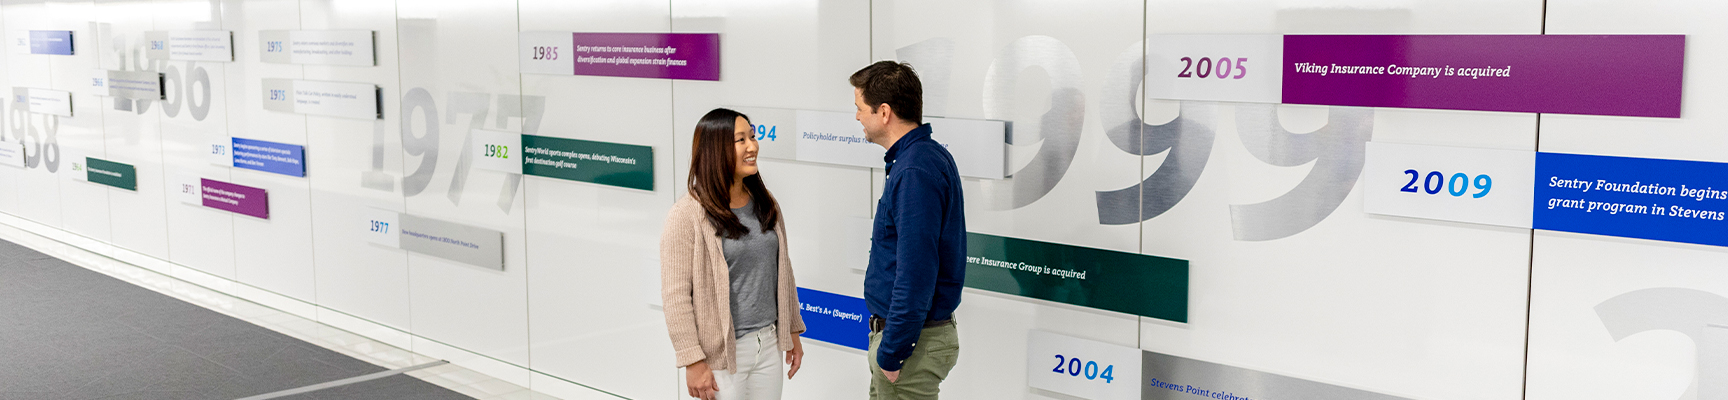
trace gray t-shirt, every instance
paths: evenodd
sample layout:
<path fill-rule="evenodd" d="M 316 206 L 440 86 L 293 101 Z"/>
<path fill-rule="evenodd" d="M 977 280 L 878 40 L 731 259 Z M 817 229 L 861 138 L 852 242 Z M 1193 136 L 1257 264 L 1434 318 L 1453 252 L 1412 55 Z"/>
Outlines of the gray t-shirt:
<path fill-rule="evenodd" d="M 729 269 L 731 315 L 735 329 L 735 337 L 740 337 L 775 323 L 778 316 L 777 308 L 778 256 L 779 246 L 777 232 L 763 232 L 759 218 L 754 212 L 753 201 L 741 208 L 731 209 L 742 224 L 749 229 L 749 233 L 735 240 L 722 238 L 724 255 Z"/>

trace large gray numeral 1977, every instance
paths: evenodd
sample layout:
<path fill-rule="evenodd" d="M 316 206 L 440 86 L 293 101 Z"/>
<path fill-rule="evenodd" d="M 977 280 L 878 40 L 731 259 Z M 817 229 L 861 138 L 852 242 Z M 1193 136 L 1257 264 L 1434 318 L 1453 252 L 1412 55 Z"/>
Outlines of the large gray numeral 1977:
<path fill-rule="evenodd" d="M 508 118 L 512 117 L 521 118 L 521 134 L 526 135 L 533 135 L 538 133 L 538 128 L 545 111 L 546 98 L 542 96 L 499 95 L 499 111 L 494 128 L 499 129 L 505 129 L 508 125 Z M 508 213 L 513 204 L 522 180 L 522 174 L 507 174 L 505 183 L 500 192 L 497 205 L 500 209 Z"/>
<path fill-rule="evenodd" d="M 457 159 L 446 196 L 451 203 L 459 205 L 466 188 L 466 181 L 473 168 L 472 152 L 468 150 L 473 146 L 472 130 L 485 128 L 485 120 L 491 115 L 493 95 L 484 93 L 452 92 L 448 94 L 447 108 L 440 121 L 438 107 L 430 92 L 423 88 L 412 88 L 404 94 L 401 105 L 401 133 L 404 153 L 420 157 L 419 165 L 410 173 L 402 178 L 404 196 L 411 197 L 420 194 L 429 185 L 437 168 L 440 150 L 440 124 L 463 126 L 460 115 L 468 115 L 463 143 L 457 150 Z M 545 97 L 539 96 L 498 95 L 498 114 L 495 120 L 495 129 L 506 129 L 510 118 L 520 118 L 522 134 L 536 134 L 545 109 Z M 519 190 L 521 175 L 509 174 L 500 190 L 497 205 L 502 211 L 509 212 Z M 382 167 L 381 139 L 373 151 L 375 170 Z M 419 111 L 425 133 L 416 136 L 412 129 L 416 120 L 415 111 Z M 388 185 L 366 184 L 366 186 L 387 190 Z"/>
<path fill-rule="evenodd" d="M 464 192 L 467 178 L 473 167 L 472 154 L 469 150 L 473 145 L 472 130 L 483 128 L 485 120 L 490 112 L 492 95 L 483 93 L 451 92 L 448 96 L 448 108 L 445 115 L 447 124 L 459 124 L 458 116 L 462 114 L 471 115 L 462 144 L 458 149 L 458 158 L 447 193 L 447 198 L 454 204 L 459 205 L 461 197 Z"/>
<path fill-rule="evenodd" d="M 403 196 L 408 197 L 416 196 L 428 186 L 436 169 L 439 153 L 439 133 L 440 127 L 437 106 L 429 91 L 423 88 L 412 88 L 403 95 L 400 107 L 400 132 L 403 151 L 410 155 L 420 156 L 420 163 L 413 171 L 402 178 Z M 413 119 L 417 108 L 420 112 L 425 131 L 423 135 L 417 136 L 413 133 Z"/>

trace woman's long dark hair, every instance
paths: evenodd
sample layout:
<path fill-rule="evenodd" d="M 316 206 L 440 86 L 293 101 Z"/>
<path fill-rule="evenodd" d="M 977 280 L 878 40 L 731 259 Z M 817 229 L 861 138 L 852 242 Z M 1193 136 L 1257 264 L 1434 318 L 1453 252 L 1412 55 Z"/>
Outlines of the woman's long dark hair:
<path fill-rule="evenodd" d="M 748 229 L 731 210 L 730 189 L 736 170 L 735 126 L 737 118 L 743 118 L 748 122 L 748 117 L 734 110 L 717 108 L 704 115 L 697 124 L 693 142 L 688 185 L 690 194 L 701 204 L 709 220 L 720 236 L 730 239 L 737 239 L 748 233 Z M 773 230 L 778 221 L 778 209 L 776 201 L 764 185 L 760 173 L 743 178 L 742 182 L 752 199 L 755 213 L 764 232 Z"/>

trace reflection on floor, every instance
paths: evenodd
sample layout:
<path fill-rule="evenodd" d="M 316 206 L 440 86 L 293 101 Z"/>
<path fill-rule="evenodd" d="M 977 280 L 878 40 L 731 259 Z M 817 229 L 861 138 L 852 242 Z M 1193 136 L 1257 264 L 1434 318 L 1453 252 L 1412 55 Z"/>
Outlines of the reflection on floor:
<path fill-rule="evenodd" d="M 0 399 L 233 399 L 295 388 L 436 361 L 359 336 L 99 256 L 75 257 L 83 262 L 113 263 L 87 269 L 10 241 L 0 240 L 0 373 Z M 443 365 L 394 376 L 291 396 L 283 399 L 553 399 L 454 365 Z M 9 239 L 32 239 L 31 247 L 77 252 L 76 248 L 11 232 Z"/>

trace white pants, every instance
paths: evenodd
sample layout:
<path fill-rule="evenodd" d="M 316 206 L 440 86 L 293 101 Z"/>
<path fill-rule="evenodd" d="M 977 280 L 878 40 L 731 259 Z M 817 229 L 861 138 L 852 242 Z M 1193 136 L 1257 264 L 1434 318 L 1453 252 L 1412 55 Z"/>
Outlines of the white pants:
<path fill-rule="evenodd" d="M 713 371 L 719 389 L 718 400 L 777 400 L 781 398 L 784 375 L 783 368 L 784 353 L 778 350 L 777 333 L 776 326 L 770 325 L 737 339 L 735 372 Z"/>

